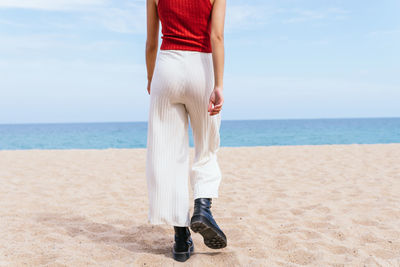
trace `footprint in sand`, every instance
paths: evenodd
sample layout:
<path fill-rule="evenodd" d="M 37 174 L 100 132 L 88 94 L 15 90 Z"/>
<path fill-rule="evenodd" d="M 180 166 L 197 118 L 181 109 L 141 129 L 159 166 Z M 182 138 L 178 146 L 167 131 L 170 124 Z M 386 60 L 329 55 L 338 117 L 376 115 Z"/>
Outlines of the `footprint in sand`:
<path fill-rule="evenodd" d="M 87 231 L 94 233 L 101 233 L 109 231 L 113 229 L 113 227 L 112 226 L 98 223 L 93 223 L 91 224 L 90 224 L 85 227 Z"/>

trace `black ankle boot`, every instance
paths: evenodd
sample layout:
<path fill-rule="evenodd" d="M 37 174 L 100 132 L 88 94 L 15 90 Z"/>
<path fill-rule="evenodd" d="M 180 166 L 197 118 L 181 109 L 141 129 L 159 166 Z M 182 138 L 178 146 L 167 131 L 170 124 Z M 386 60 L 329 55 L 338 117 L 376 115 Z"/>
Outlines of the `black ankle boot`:
<path fill-rule="evenodd" d="M 224 233 L 219 227 L 215 221 L 210 210 L 212 201 L 211 198 L 196 198 L 194 206 L 194 212 L 191 221 L 190 228 L 195 232 L 199 232 L 203 237 L 205 245 L 213 249 L 218 249 L 223 248 L 227 246 L 227 239 Z"/>
<path fill-rule="evenodd" d="M 190 256 L 194 249 L 194 245 L 192 240 L 191 237 L 190 231 L 188 227 L 180 227 L 174 226 L 175 235 L 174 236 L 175 242 L 173 248 L 173 256 L 175 260 L 182 262 L 186 261 Z"/>

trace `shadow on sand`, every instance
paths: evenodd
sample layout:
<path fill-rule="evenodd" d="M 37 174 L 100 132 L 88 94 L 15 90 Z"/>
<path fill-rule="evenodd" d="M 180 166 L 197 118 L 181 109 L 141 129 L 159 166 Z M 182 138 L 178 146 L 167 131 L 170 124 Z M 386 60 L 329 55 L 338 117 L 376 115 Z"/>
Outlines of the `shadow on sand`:
<path fill-rule="evenodd" d="M 129 222 L 123 221 L 117 226 L 101 223 L 94 222 L 83 216 L 70 216 L 60 213 L 40 213 L 36 215 L 36 220 L 40 223 L 45 225 L 50 228 L 61 228 L 65 229 L 68 235 L 72 237 L 83 236 L 94 242 L 106 244 L 120 247 L 136 253 L 145 253 L 163 255 L 168 258 L 172 258 L 173 232 L 169 232 L 165 228 L 155 225 L 136 225 L 125 227 L 120 225 L 129 225 Z M 200 254 L 212 256 L 220 254 L 222 252 L 195 252 L 195 254 Z"/>

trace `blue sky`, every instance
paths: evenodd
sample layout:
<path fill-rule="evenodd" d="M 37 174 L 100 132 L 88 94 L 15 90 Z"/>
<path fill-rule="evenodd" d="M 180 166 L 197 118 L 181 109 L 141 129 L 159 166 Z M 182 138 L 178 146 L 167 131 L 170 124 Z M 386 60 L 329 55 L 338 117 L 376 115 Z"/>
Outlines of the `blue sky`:
<path fill-rule="evenodd" d="M 225 64 L 224 87 L 225 104 L 222 113 L 222 119 L 334 118 L 339 117 L 400 117 L 400 15 L 400 0 L 371 1 L 351 0 L 301 0 L 251 1 L 227 0 L 225 35 Z M 146 35 L 145 0 L 130 0 L 0 0 L 0 123 L 65 122 L 134 121 L 147 121 L 149 98 L 146 89 L 146 73 L 144 52 Z"/>

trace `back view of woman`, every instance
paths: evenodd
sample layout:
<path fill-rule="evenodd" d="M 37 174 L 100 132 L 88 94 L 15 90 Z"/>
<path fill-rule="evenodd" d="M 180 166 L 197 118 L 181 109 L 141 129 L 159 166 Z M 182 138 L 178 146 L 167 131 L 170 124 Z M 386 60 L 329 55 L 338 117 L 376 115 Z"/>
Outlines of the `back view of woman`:
<path fill-rule="evenodd" d="M 175 261 L 187 261 L 194 249 L 189 228 L 202 235 L 207 246 L 214 249 L 224 248 L 227 244 L 226 236 L 215 221 L 210 210 L 213 197 L 218 198 L 218 191 L 222 176 L 217 159 L 220 142 L 219 133 L 223 100 L 224 42 L 225 0 L 147 0 L 147 26 L 146 59 L 148 78 L 147 90 L 150 95 L 150 106 L 148 124 L 146 174 L 149 202 L 148 220 L 152 224 L 167 224 L 175 227 L 175 242 L 172 249 Z M 192 127 L 195 149 L 194 164 L 189 168 L 189 140 L 188 131 L 189 119 Z M 190 217 L 188 182 L 189 177 L 194 199 L 194 211 Z M 158 53 L 159 21 L 162 25 L 162 44 Z"/>

